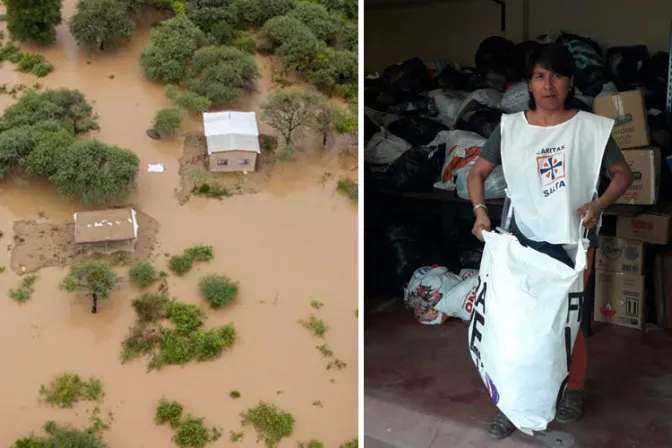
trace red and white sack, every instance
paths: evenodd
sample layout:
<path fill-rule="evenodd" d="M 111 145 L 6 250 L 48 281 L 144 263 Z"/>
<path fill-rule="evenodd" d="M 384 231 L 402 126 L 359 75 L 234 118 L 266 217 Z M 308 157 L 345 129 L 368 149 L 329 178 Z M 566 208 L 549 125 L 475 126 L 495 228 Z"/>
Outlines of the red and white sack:
<path fill-rule="evenodd" d="M 449 316 L 434 308 L 455 286 L 459 284 L 462 280 L 459 276 L 451 272 L 446 268 L 435 265 L 420 268 L 415 271 L 404 292 L 404 300 L 407 307 L 413 310 L 415 316 L 420 323 L 428 325 L 439 325 L 445 322 Z"/>

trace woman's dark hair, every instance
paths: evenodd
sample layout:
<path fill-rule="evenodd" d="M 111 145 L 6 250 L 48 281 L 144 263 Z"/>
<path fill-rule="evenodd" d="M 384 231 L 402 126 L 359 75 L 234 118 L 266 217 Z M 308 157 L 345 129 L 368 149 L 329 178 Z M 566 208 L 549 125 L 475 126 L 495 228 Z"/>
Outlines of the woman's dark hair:
<path fill-rule="evenodd" d="M 571 77 L 576 75 L 576 64 L 572 55 L 566 47 L 560 42 L 551 43 L 542 45 L 532 50 L 526 62 L 525 72 L 526 80 L 531 81 L 536 66 L 540 66 L 557 74 L 562 76 Z M 573 89 L 570 89 L 564 103 L 565 108 L 569 109 L 574 97 Z M 531 91 L 529 93 L 529 101 L 528 105 L 531 110 L 536 110 L 536 102 Z"/>

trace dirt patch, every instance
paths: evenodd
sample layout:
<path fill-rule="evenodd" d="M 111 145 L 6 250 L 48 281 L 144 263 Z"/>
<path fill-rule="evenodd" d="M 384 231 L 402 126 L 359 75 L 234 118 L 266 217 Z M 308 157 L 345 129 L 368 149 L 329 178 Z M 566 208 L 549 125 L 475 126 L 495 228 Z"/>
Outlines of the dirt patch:
<path fill-rule="evenodd" d="M 135 251 L 131 252 L 125 250 L 121 250 L 106 254 L 101 253 L 92 248 L 83 248 L 76 245 L 74 241 L 74 222 L 59 224 L 29 220 L 22 220 L 14 223 L 14 242 L 10 247 L 12 251 L 11 258 L 11 269 L 17 273 L 28 273 L 49 267 L 61 267 L 86 260 L 95 259 L 105 259 L 114 264 L 125 264 L 150 258 L 156 246 L 159 224 L 155 219 L 141 212 L 137 212 L 138 230 L 138 238 Z"/>
<path fill-rule="evenodd" d="M 272 136 L 260 135 L 261 154 L 257 157 L 257 163 L 255 172 L 213 173 L 208 170 L 208 161 L 206 141 L 203 132 L 185 132 L 183 136 L 183 153 L 179 160 L 180 189 L 175 192 L 180 204 L 184 204 L 191 197 L 196 186 L 206 183 L 211 187 L 215 187 L 221 189 L 229 194 L 253 194 L 262 191 L 268 183 L 277 159 L 274 151 L 277 146 L 277 140 Z"/>

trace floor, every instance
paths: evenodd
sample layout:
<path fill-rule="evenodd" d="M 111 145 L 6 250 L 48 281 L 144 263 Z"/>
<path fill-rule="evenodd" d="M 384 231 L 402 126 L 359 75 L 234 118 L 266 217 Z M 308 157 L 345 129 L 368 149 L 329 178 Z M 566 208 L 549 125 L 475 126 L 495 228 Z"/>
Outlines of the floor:
<path fill-rule="evenodd" d="M 365 363 L 364 395 L 365 447 L 438 448 L 494 447 L 601 448 L 656 448 L 672 446 L 672 336 L 662 331 L 643 332 L 609 325 L 594 324 L 594 334 L 588 339 L 589 369 L 585 415 L 579 422 L 569 425 L 551 424 L 546 432 L 530 437 L 518 433 L 503 441 L 491 441 L 485 433 L 489 419 L 494 415 L 495 408 L 473 364 L 467 348 L 467 324 L 454 319 L 441 326 L 423 326 L 415 321 L 411 313 L 398 304 L 366 317 L 364 337 Z"/>

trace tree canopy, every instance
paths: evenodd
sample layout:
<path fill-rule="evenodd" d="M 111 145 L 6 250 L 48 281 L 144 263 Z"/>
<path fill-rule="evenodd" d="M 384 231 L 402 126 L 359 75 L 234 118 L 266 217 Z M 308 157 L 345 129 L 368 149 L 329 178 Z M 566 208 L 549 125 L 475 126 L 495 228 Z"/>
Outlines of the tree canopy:
<path fill-rule="evenodd" d="M 284 139 L 286 145 L 292 145 L 296 134 L 314 125 L 317 111 L 326 99 L 320 93 L 313 90 L 291 87 L 277 90 L 269 95 L 267 102 L 262 105 L 262 118 L 267 124 L 278 132 Z"/>
<path fill-rule="evenodd" d="M 114 0 L 79 0 L 74 14 L 69 21 L 70 31 L 77 42 L 85 46 L 90 50 L 102 50 L 114 46 L 117 40 L 121 38 L 131 38 L 135 25 L 128 11 L 128 6 L 124 1 Z"/>
<path fill-rule="evenodd" d="M 82 292 L 87 294 L 94 295 L 101 300 L 106 300 L 109 296 L 110 292 L 116 288 L 120 281 L 120 277 L 113 271 L 107 262 L 98 260 L 94 260 L 83 263 L 72 265 L 68 276 L 64 278 L 61 284 L 61 288 L 68 292 Z"/>
<path fill-rule="evenodd" d="M 62 5 L 62 0 L 41 0 L 37 1 L 17 0 L 2 0 L 6 7 L 7 21 L 7 26 L 8 30 L 15 39 L 23 41 L 33 41 L 45 45 L 55 42 L 56 38 L 56 26 L 62 22 L 62 17 L 61 13 Z"/>

